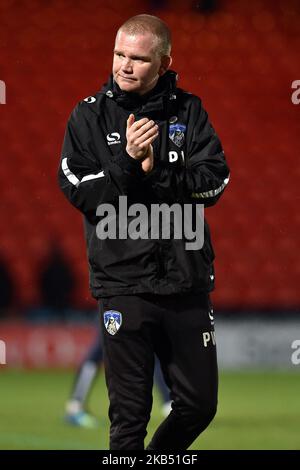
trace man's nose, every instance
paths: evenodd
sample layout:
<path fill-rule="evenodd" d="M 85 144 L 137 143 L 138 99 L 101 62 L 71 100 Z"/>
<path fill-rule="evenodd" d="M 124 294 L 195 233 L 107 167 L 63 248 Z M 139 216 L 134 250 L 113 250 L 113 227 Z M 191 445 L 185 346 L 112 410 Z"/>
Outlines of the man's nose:
<path fill-rule="evenodd" d="M 132 70 L 132 63 L 131 59 L 127 58 L 123 58 L 122 63 L 122 69 L 127 72 L 131 72 Z"/>

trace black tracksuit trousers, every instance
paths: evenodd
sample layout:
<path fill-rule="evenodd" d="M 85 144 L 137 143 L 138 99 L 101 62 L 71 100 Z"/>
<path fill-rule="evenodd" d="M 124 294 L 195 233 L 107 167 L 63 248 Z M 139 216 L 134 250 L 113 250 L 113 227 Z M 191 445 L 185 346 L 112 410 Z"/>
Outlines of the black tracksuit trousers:
<path fill-rule="evenodd" d="M 103 341 L 105 372 L 110 402 L 109 415 L 111 423 L 110 434 L 110 450 L 133 450 L 144 449 L 144 440 L 152 406 L 152 393 L 154 362 L 154 352 L 160 360 L 165 380 L 171 391 L 172 411 L 157 429 L 147 449 L 161 451 L 175 451 L 186 450 L 211 421 L 216 413 L 218 380 L 215 339 L 211 306 L 208 294 L 163 295 L 143 294 L 105 298 L 99 300 L 101 315 L 101 326 Z M 122 322 L 116 334 L 111 334 L 107 331 L 104 320 L 104 313 L 110 310 L 121 312 Z"/>

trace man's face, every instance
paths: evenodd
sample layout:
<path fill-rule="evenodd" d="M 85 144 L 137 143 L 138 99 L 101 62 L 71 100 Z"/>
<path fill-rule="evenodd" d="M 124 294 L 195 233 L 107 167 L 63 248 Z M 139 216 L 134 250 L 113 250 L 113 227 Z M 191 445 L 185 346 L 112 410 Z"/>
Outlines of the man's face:
<path fill-rule="evenodd" d="M 146 32 L 143 34 L 129 34 L 121 30 L 117 35 L 115 44 L 113 64 L 113 75 L 114 79 L 122 90 L 128 92 L 135 92 L 141 95 L 148 92 L 155 86 L 160 75 L 164 73 L 165 69 L 162 64 L 163 60 L 155 50 L 157 39 L 150 33 Z"/>

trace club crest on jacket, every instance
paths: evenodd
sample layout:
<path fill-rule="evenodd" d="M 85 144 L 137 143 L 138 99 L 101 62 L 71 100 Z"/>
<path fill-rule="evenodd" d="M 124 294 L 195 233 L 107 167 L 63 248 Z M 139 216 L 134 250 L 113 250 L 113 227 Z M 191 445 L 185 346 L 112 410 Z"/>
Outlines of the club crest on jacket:
<path fill-rule="evenodd" d="M 112 310 L 108 310 L 110 311 L 105 311 L 103 315 L 104 317 L 104 324 L 107 331 L 110 335 L 115 335 L 118 331 L 121 326 L 122 322 L 122 315 L 120 312 Z"/>
<path fill-rule="evenodd" d="M 185 136 L 186 126 L 182 124 L 177 123 L 175 124 L 170 124 L 169 127 L 169 137 L 178 148 L 182 147 L 184 143 Z"/>

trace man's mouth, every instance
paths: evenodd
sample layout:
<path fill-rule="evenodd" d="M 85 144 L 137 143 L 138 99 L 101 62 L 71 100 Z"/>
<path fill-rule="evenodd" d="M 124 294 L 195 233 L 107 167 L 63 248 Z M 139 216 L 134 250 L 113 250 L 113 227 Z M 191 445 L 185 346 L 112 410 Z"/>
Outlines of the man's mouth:
<path fill-rule="evenodd" d="M 130 81 L 135 81 L 135 79 L 134 78 L 126 77 L 125 77 L 121 75 L 119 75 L 120 78 Z"/>

